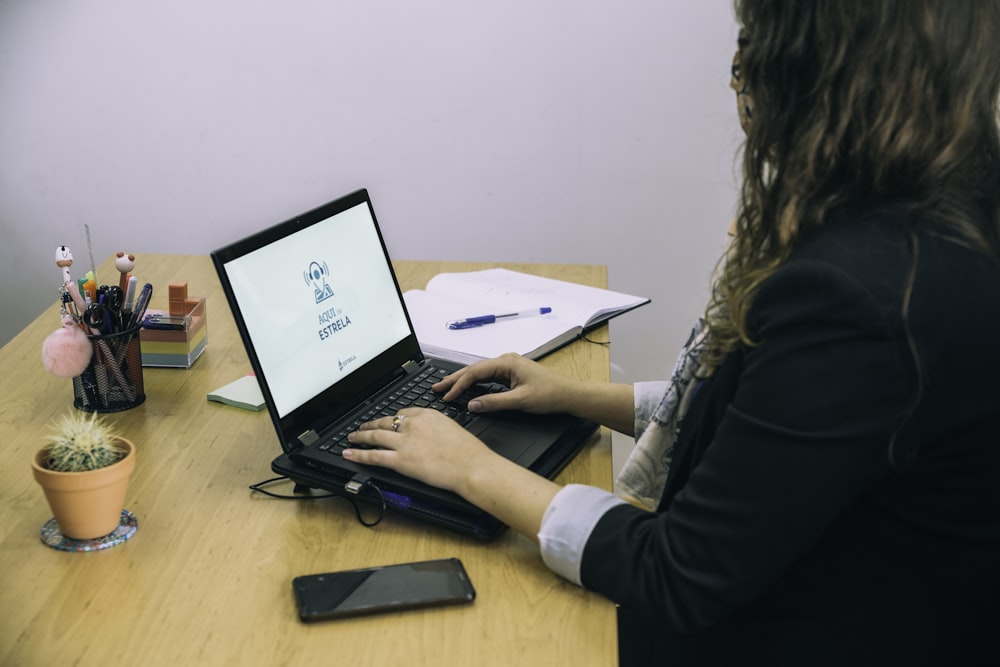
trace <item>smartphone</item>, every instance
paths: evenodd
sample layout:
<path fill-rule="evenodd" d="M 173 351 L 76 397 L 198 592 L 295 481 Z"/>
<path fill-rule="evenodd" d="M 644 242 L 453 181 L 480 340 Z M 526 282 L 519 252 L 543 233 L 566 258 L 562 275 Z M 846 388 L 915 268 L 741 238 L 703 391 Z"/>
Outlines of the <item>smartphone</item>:
<path fill-rule="evenodd" d="M 420 607 L 435 606 L 473 602 L 476 593 L 460 560 L 451 558 L 295 577 L 292 583 L 300 618 L 303 622 L 309 622 Z"/>

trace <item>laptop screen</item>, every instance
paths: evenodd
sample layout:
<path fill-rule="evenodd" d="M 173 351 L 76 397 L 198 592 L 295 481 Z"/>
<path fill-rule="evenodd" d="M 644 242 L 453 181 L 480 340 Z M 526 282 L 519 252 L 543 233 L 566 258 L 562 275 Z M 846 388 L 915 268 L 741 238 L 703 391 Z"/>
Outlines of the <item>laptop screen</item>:
<path fill-rule="evenodd" d="M 312 212 L 318 219 L 309 221 L 308 214 L 270 230 L 275 238 L 246 253 L 221 260 L 248 338 L 280 419 L 284 417 L 411 335 L 411 330 L 367 197 L 345 209 L 323 216 L 325 206 Z"/>

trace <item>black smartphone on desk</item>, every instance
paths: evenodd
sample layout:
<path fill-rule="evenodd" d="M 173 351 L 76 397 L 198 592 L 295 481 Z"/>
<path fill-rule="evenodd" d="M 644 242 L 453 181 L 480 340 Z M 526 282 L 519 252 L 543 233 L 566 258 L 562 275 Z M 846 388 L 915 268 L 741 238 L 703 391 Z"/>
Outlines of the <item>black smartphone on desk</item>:
<path fill-rule="evenodd" d="M 450 558 L 295 577 L 292 583 L 300 618 L 303 622 L 308 622 L 421 607 L 473 602 L 476 594 L 462 563 L 458 558 Z"/>

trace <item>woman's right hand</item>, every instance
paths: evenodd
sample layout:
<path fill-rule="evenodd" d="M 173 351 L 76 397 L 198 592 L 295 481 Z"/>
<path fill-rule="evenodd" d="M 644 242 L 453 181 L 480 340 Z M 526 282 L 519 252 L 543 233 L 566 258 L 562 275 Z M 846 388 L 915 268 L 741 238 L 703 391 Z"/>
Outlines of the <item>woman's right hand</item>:
<path fill-rule="evenodd" d="M 580 393 L 580 381 L 557 372 L 517 354 L 509 353 L 496 358 L 478 362 L 463 368 L 444 378 L 431 388 L 435 391 L 443 394 L 443 401 L 452 401 L 476 383 L 495 381 L 508 386 L 508 391 L 484 395 L 469 402 L 468 409 L 473 412 L 490 412 L 502 410 L 518 410 L 539 414 L 561 412 L 572 412 L 574 397 Z"/>

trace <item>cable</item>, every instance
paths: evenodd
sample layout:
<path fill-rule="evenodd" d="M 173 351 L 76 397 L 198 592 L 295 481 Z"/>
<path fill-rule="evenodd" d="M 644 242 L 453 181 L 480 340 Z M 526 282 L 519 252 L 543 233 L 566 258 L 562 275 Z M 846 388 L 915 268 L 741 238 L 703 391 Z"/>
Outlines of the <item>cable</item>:
<path fill-rule="evenodd" d="M 581 334 L 580 339 L 587 342 L 598 345 L 602 345 L 607 346 L 611 344 L 611 341 L 600 341 L 594 340 L 590 338 L 585 334 Z"/>
<path fill-rule="evenodd" d="M 350 491 L 355 495 L 360 495 L 360 491 L 366 488 L 374 489 L 380 500 L 381 507 L 378 516 L 372 521 L 366 521 L 362 515 L 359 504 L 351 497 L 338 493 L 327 493 L 314 496 L 305 485 L 296 484 L 295 495 L 280 494 L 269 491 L 263 488 L 264 486 L 281 481 L 294 481 L 284 476 L 278 476 L 248 486 L 250 490 L 272 498 L 288 500 L 316 500 L 330 498 L 339 498 L 349 501 L 354 508 L 357 519 L 363 526 L 371 528 L 379 524 L 386 514 L 386 500 L 380 488 L 368 479 L 358 480 L 359 484 L 356 491 Z"/>

